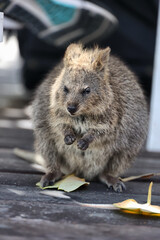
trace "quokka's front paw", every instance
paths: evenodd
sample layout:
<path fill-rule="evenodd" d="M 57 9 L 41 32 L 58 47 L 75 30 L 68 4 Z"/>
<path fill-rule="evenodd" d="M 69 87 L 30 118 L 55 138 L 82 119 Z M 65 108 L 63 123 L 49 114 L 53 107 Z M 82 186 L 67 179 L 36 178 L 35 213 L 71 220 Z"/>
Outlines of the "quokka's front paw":
<path fill-rule="evenodd" d="M 74 143 L 72 142 L 75 142 L 76 138 L 75 135 L 71 134 L 70 135 L 66 135 L 64 139 L 64 141 L 66 145 L 70 145 Z"/>
<path fill-rule="evenodd" d="M 86 150 L 87 149 L 89 145 L 88 141 L 87 141 L 84 139 L 80 139 L 77 144 L 77 147 L 81 150 Z"/>

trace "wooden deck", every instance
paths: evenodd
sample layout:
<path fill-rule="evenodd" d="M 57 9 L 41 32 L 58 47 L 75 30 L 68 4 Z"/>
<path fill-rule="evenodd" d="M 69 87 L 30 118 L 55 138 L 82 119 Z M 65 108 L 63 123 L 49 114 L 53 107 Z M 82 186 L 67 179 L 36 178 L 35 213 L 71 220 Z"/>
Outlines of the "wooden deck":
<path fill-rule="evenodd" d="M 121 212 L 112 210 L 82 207 L 76 202 L 104 204 L 118 202 L 129 198 L 133 198 L 141 203 L 146 203 L 148 187 L 151 180 L 153 180 L 152 203 L 160 206 L 160 177 L 153 177 L 152 179 L 140 180 L 126 183 L 127 190 L 123 193 L 115 193 L 107 188 L 102 184 L 97 182 L 93 182 L 87 187 L 83 187 L 75 192 L 64 194 L 69 198 L 56 197 L 44 195 L 44 192 L 34 185 L 38 182 L 42 174 L 40 171 L 32 167 L 32 165 L 17 157 L 13 153 L 13 148 L 17 147 L 29 150 L 33 150 L 33 135 L 31 129 L 24 129 L 27 122 L 22 121 L 27 118 L 22 111 L 17 111 L 17 116 L 13 115 L 14 111 L 2 112 L 0 112 L 0 203 L 0 240 L 10 240 L 33 239 L 37 240 L 48 239 L 54 240 L 59 239 L 83 239 L 87 240 L 92 239 L 128 239 L 132 240 L 137 239 L 160 239 L 160 218 L 125 214 Z M 136 175 L 151 172 L 160 172 L 160 155 L 145 154 L 138 158 L 135 164 L 125 176 Z"/>

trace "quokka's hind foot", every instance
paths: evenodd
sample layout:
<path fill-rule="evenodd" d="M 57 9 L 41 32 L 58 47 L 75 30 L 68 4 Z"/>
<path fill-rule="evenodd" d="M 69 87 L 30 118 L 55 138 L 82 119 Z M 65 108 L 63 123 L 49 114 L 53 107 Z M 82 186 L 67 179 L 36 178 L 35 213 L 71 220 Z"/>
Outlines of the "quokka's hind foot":
<path fill-rule="evenodd" d="M 113 177 L 109 175 L 103 173 L 102 175 L 101 173 L 100 180 L 100 181 L 107 185 L 108 188 L 112 189 L 116 192 L 120 192 L 119 193 L 124 191 L 125 190 L 126 190 L 125 184 L 121 181 L 120 181 L 118 177 Z"/>
<path fill-rule="evenodd" d="M 45 187 L 50 185 L 54 185 L 52 184 L 57 180 L 58 180 L 62 177 L 62 173 L 58 172 L 48 172 L 50 173 L 45 173 L 47 174 L 43 175 L 40 181 L 40 183 L 41 187 Z"/>

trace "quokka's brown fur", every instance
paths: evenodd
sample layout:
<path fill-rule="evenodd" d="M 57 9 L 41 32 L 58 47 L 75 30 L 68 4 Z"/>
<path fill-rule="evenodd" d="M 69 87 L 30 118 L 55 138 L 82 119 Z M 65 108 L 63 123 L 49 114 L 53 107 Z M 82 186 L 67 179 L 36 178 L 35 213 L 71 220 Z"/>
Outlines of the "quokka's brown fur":
<path fill-rule="evenodd" d="M 51 72 L 45 80 L 37 90 L 35 98 L 33 102 L 33 122 L 35 137 L 35 150 L 44 158 L 46 165 L 46 175 L 41 178 L 41 186 L 47 185 L 50 181 L 54 181 L 61 178 L 62 174 L 67 174 L 72 173 L 90 180 L 97 177 L 109 187 L 113 187 L 114 191 L 122 191 L 124 186 L 117 178 L 130 166 L 143 144 L 147 134 L 148 116 L 146 100 L 135 76 L 122 61 L 110 54 L 110 48 L 102 49 L 96 47 L 93 49 L 83 49 L 83 46 L 79 44 L 71 44 L 67 49 L 62 63 L 55 68 Z"/>

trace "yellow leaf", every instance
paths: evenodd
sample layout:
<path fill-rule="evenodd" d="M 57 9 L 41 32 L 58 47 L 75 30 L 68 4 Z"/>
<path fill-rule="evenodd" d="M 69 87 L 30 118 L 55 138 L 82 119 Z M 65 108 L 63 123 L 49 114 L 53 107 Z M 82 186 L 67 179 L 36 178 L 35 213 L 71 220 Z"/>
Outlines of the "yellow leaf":
<path fill-rule="evenodd" d="M 151 203 L 151 195 L 153 183 L 152 181 L 149 186 L 148 193 L 147 204 L 150 205 Z"/>
<path fill-rule="evenodd" d="M 40 183 L 37 183 L 36 186 L 40 187 L 42 189 L 57 188 L 58 190 L 62 190 L 66 192 L 70 192 L 75 190 L 82 186 L 83 185 L 89 185 L 89 182 L 85 182 L 85 179 L 76 177 L 76 176 L 72 174 L 73 175 L 69 175 L 65 177 L 61 180 L 55 183 L 54 185 L 43 187 L 40 186 Z"/>
<path fill-rule="evenodd" d="M 152 205 L 151 204 L 151 195 L 152 187 L 153 183 L 151 182 L 149 186 L 148 193 L 147 203 L 145 204 L 141 204 L 137 203 L 134 199 L 129 199 L 122 202 L 112 204 L 116 207 L 125 212 L 135 214 L 139 214 L 151 216 L 160 216 L 160 206 Z"/>
<path fill-rule="evenodd" d="M 36 183 L 36 186 L 44 190 L 45 189 L 52 189 L 57 188 L 57 186 L 51 185 L 44 187 L 41 186 L 40 182 Z"/>

